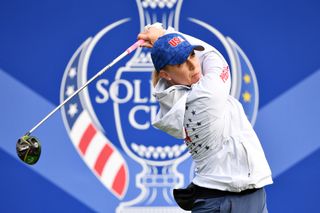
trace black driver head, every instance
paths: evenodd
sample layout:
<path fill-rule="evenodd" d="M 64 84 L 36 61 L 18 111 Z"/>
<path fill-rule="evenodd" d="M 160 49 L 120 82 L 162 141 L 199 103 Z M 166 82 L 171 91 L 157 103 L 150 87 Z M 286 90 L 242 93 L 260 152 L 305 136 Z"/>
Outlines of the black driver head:
<path fill-rule="evenodd" d="M 16 150 L 19 157 L 22 161 L 30 165 L 32 165 L 36 163 L 39 160 L 41 152 L 41 145 L 39 140 L 33 136 L 25 135 L 18 140 L 16 144 Z"/>

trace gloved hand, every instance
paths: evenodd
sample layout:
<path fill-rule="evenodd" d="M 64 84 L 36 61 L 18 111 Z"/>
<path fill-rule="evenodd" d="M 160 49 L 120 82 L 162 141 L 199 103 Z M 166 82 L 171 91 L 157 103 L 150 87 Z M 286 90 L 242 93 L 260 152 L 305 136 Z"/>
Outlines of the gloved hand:
<path fill-rule="evenodd" d="M 137 38 L 139 39 L 137 40 L 142 39 L 146 41 L 140 46 L 143 47 L 152 48 L 153 46 L 153 45 L 157 39 L 165 34 L 165 29 L 163 29 L 162 24 L 157 22 L 158 23 L 153 23 L 155 24 L 145 26 L 144 31 L 144 32 L 139 33 Z"/>

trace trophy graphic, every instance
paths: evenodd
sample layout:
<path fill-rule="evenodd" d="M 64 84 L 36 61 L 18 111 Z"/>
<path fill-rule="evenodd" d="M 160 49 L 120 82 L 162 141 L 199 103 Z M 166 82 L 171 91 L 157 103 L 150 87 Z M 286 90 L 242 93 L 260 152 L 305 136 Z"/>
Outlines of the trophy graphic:
<path fill-rule="evenodd" d="M 121 146 L 130 157 L 140 163 L 143 167 L 143 171 L 136 176 L 136 186 L 141 189 L 141 193 L 138 197 L 131 201 L 120 203 L 117 209 L 117 213 L 124 212 L 182 212 L 182 210 L 176 206 L 172 194 L 172 189 L 184 186 L 184 176 L 177 171 L 177 166 L 189 156 L 185 144 L 180 140 L 175 139 L 168 135 L 152 127 L 151 122 L 155 117 L 158 110 L 158 105 L 152 95 L 153 87 L 151 81 L 151 74 L 154 69 L 150 55 L 150 49 L 139 49 L 127 64 L 119 69 L 115 77 L 115 81 L 122 82 L 124 88 L 119 87 L 116 92 L 119 97 L 126 93 L 128 97 L 133 96 L 130 101 L 123 103 L 114 101 L 114 105 L 115 122 Z M 178 15 L 180 11 L 182 0 L 155 1 L 137 0 L 140 17 L 141 31 L 143 31 L 145 25 L 159 22 L 163 24 L 164 28 L 171 26 L 178 30 Z M 130 82 L 126 87 L 124 82 Z M 131 90 L 129 85 L 133 85 Z"/>
<path fill-rule="evenodd" d="M 154 69 L 150 55 L 150 50 L 146 48 L 139 48 L 125 66 L 119 68 L 115 74 L 113 83 L 107 79 L 100 79 L 101 85 L 108 85 L 110 100 L 107 106 L 113 108 L 113 112 L 109 110 L 108 118 L 114 116 L 114 124 L 120 144 L 126 155 L 140 164 L 143 168 L 135 177 L 135 186 L 141 190 L 140 194 L 132 200 L 120 202 L 116 209 L 117 213 L 128 212 L 155 212 L 185 212 L 175 205 L 172 193 L 173 188 L 184 187 L 186 174 L 182 174 L 178 171 L 177 167 L 190 156 L 182 140 L 178 140 L 154 128 L 151 123 L 160 108 L 152 95 L 153 87 L 151 80 L 151 75 Z M 105 127 L 101 122 L 106 116 L 96 115 L 97 105 L 92 105 L 92 100 L 88 88 L 85 88 L 68 108 L 61 108 L 66 128 L 81 157 L 97 177 L 111 193 L 121 200 L 125 198 L 128 186 L 129 176 L 129 170 L 122 154 L 112 142 Z M 258 109 L 258 85 L 252 65 L 242 49 L 229 37 L 225 36 L 211 25 L 194 18 L 189 18 L 190 22 L 200 26 L 215 35 L 223 45 L 229 58 L 232 78 L 232 86 L 230 94 L 238 99 L 243 104 L 246 114 L 253 125 L 254 125 Z M 65 72 L 61 88 L 61 99 L 64 100 L 72 90 L 87 82 L 88 66 L 92 53 L 96 45 L 107 33 L 130 20 L 128 17 L 117 21 L 105 27 L 94 36 L 87 39 L 74 54 L 70 60 Z M 146 25 L 161 22 L 164 28 L 172 27 L 179 31 L 179 15 L 183 0 L 136 0 L 140 19 L 140 31 L 143 31 Z M 85 131 L 94 132 L 97 137 L 91 137 L 92 142 L 87 151 L 81 148 L 81 138 L 73 136 L 79 135 L 79 127 Z M 190 174 L 190 180 L 193 175 L 193 170 L 191 165 Z M 111 154 L 107 150 L 112 150 L 113 157 L 107 157 Z M 85 142 L 90 140 L 82 134 Z M 101 166 L 99 159 L 105 163 Z M 91 128 L 85 129 L 86 124 Z M 103 159 L 112 159 L 107 161 Z"/>

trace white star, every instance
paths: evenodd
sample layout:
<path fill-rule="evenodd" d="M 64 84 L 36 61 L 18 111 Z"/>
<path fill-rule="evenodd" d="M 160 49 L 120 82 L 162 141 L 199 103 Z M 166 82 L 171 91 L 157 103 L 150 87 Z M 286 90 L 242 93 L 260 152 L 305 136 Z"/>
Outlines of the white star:
<path fill-rule="evenodd" d="M 72 68 L 69 70 L 69 74 L 68 74 L 71 79 L 72 79 L 76 76 L 77 72 L 76 74 L 76 68 Z"/>
<path fill-rule="evenodd" d="M 70 104 L 69 106 L 68 113 L 71 117 L 75 117 L 74 116 L 78 111 L 76 102 L 75 104 Z"/>
<path fill-rule="evenodd" d="M 68 86 L 66 92 L 66 94 L 68 97 L 72 95 L 75 91 L 74 90 L 74 86 Z"/>

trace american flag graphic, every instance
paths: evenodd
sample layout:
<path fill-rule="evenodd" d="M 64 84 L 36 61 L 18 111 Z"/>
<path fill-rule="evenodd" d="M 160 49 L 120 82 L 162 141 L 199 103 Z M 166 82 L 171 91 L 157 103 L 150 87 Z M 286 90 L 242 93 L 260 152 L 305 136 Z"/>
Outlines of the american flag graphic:
<path fill-rule="evenodd" d="M 125 161 L 121 154 L 111 142 L 100 130 L 95 127 L 89 114 L 86 109 L 84 109 L 81 103 L 79 95 L 77 95 L 62 107 L 62 116 L 72 142 L 78 152 L 86 164 L 107 189 L 120 199 L 122 199 L 126 193 L 128 182 L 128 169 Z M 76 52 L 70 61 L 67 67 L 62 80 L 60 96 L 61 101 L 69 97 L 81 86 L 77 85 L 77 66 L 81 51 L 86 42 L 76 51 Z"/>

